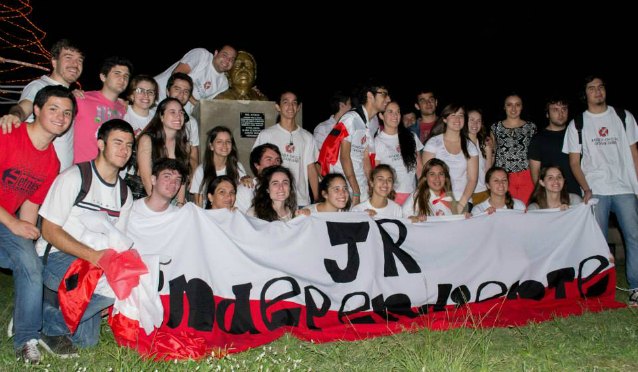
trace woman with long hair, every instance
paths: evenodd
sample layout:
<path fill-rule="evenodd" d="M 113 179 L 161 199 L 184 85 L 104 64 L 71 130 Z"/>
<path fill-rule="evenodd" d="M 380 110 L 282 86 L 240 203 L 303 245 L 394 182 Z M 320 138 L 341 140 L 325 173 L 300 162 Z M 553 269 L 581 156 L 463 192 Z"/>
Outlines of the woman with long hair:
<path fill-rule="evenodd" d="M 306 215 L 322 212 L 340 212 L 349 211 L 351 203 L 348 186 L 345 178 L 346 177 L 339 173 L 330 173 L 324 176 L 319 185 L 320 201 L 301 210 Z"/>
<path fill-rule="evenodd" d="M 383 130 L 377 134 L 374 140 L 376 156 L 374 165 L 387 164 L 393 168 L 396 175 L 394 179 L 394 189 L 396 193 L 394 200 L 397 204 L 402 205 L 409 196 L 416 188 L 416 181 L 421 175 L 421 160 L 420 151 L 424 148 L 416 135 L 410 130 L 401 124 L 401 113 L 399 104 L 393 101 L 387 104 L 385 112 L 378 114 L 383 121 Z"/>
<path fill-rule="evenodd" d="M 188 191 L 194 195 L 194 201 L 196 205 L 203 207 L 205 203 L 205 194 L 208 189 L 208 184 L 217 177 L 223 175 L 227 175 L 233 179 L 236 185 L 240 182 L 240 179 L 246 175 L 244 168 L 238 161 L 238 150 L 230 129 L 224 126 L 216 126 L 209 131 L 207 137 L 208 146 L 206 148 L 202 164 L 197 167 L 194 173 L 192 182 Z"/>
<path fill-rule="evenodd" d="M 452 185 L 449 168 L 445 162 L 436 158 L 432 158 L 426 162 L 423 168 L 422 176 L 419 180 L 417 189 L 406 202 L 403 207 L 403 216 L 410 219 L 413 222 L 422 222 L 426 220 L 428 216 L 442 216 L 458 214 L 456 206 L 457 202 L 454 198 L 452 190 Z"/>
<path fill-rule="evenodd" d="M 514 92 L 505 97 L 504 108 L 506 119 L 493 124 L 491 128 L 491 135 L 495 148 L 495 166 L 506 169 L 509 179 L 509 190 L 514 197 L 526 203 L 529 199 L 533 190 L 534 186 L 529 168 L 528 153 L 528 148 L 531 141 L 537 131 L 537 127 L 533 122 L 522 119 L 521 115 L 523 108 L 522 97 Z"/>
<path fill-rule="evenodd" d="M 443 160 L 448 166 L 452 184 L 453 196 L 458 201 L 455 213 L 460 213 L 468 210 L 468 205 L 474 192 L 477 183 L 479 162 L 478 158 L 479 152 L 468 136 L 465 121 L 465 111 L 462 105 L 454 104 L 448 104 L 441 113 L 441 119 L 444 124 L 444 132 L 429 139 L 425 145 L 423 153 L 423 164 L 434 157 Z"/>
<path fill-rule="evenodd" d="M 289 221 L 295 216 L 299 214 L 296 198 L 296 193 L 294 185 L 294 178 L 291 172 L 288 168 L 278 165 L 265 168 L 259 176 L 259 178 L 251 208 L 247 211 L 247 215 L 252 216 L 268 221 L 281 221 L 285 222 Z"/>
<path fill-rule="evenodd" d="M 559 166 L 549 166 L 541 168 L 538 181 L 533 192 L 527 209 L 531 210 L 557 208 L 564 211 L 572 205 L 578 204 L 582 202 L 580 196 L 572 193 L 568 193 L 565 187 L 565 181 L 562 170 Z"/>
<path fill-rule="evenodd" d="M 183 163 L 190 172 L 189 159 L 190 147 L 184 125 L 188 120 L 188 116 L 184 111 L 180 102 L 174 98 L 167 98 L 161 101 L 153 118 L 142 132 L 139 138 L 137 150 L 137 166 L 146 192 L 149 196 L 152 190 L 151 179 L 153 162 L 164 157 L 178 160 Z M 178 206 L 182 206 L 185 202 L 185 184 L 180 189 L 176 199 Z"/>
<path fill-rule="evenodd" d="M 353 207 L 351 211 L 366 211 L 372 217 L 378 215 L 395 218 L 402 218 L 402 211 L 401 206 L 392 200 L 395 196 L 394 185 L 394 181 L 396 178 L 394 170 L 389 164 L 380 164 L 371 171 L 371 179 L 369 182 L 369 199 Z"/>
<path fill-rule="evenodd" d="M 472 203 L 475 205 L 480 203 L 487 199 L 489 195 L 485 181 L 485 172 L 490 169 L 493 163 L 493 147 L 491 139 L 487 130 L 483 123 L 483 115 L 481 109 L 471 109 L 467 111 L 468 119 L 468 137 L 472 142 L 480 151 L 478 159 L 479 163 L 477 180 L 477 184 L 472 197 Z"/>
<path fill-rule="evenodd" d="M 483 202 L 475 205 L 471 213 L 475 215 L 485 212 L 492 214 L 498 209 L 511 209 L 525 211 L 526 209 L 525 205 L 521 200 L 513 198 L 508 189 L 508 175 L 505 169 L 500 167 L 492 167 L 486 172 L 485 181 L 489 191 L 489 198 Z"/>

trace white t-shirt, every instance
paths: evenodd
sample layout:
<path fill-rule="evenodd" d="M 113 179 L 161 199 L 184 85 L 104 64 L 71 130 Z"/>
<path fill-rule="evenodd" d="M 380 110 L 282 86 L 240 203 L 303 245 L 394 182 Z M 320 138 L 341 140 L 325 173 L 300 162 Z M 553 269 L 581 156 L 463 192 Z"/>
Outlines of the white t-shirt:
<path fill-rule="evenodd" d="M 475 188 L 474 193 L 477 193 L 482 192 L 487 190 L 487 187 L 485 181 L 485 176 L 487 169 L 485 169 L 486 161 L 481 152 L 477 147 L 479 164 L 478 173 L 477 184 Z"/>
<path fill-rule="evenodd" d="M 370 203 L 370 200 L 367 200 L 358 204 L 351 208 L 351 211 L 356 212 L 364 211 L 369 209 L 377 211 L 377 217 L 383 217 L 402 218 L 402 207 L 392 200 L 388 199 L 388 203 L 386 207 L 380 208 L 373 207 Z"/>
<path fill-rule="evenodd" d="M 311 214 L 315 214 L 320 213 L 317 208 L 317 203 L 304 207 L 306 208 L 303 209 L 307 209 L 309 210 Z"/>
<path fill-rule="evenodd" d="M 580 153 L 582 148 L 581 166 L 587 182 L 593 193 L 601 195 L 638 194 L 638 181 L 631 153 L 630 146 L 638 141 L 638 130 L 634 116 L 626 110 L 626 130 L 623 129 L 622 121 L 616 114 L 611 105 L 604 113 L 594 114 L 586 110 L 583 114 L 582 145 L 578 143 L 578 133 L 573 119 L 569 124 L 563 145 L 562 153 Z"/>
<path fill-rule="evenodd" d="M 253 148 L 266 143 L 270 143 L 275 145 L 279 148 L 282 158 L 282 165 L 290 170 L 295 179 L 297 202 L 298 206 L 305 206 L 310 205 L 310 199 L 308 183 L 308 165 L 314 164 L 318 156 L 313 136 L 306 130 L 299 127 L 291 132 L 284 129 L 279 123 L 275 125 L 265 129 L 260 132 L 254 144 Z"/>
<path fill-rule="evenodd" d="M 200 139 L 199 138 L 199 125 L 197 119 L 196 119 L 191 115 L 190 117 L 189 115 L 189 120 L 186 124 L 185 122 L 187 134 L 190 145 L 194 147 L 198 147 Z"/>
<path fill-rule="evenodd" d="M 57 137 L 53 142 L 54 147 L 60 163 L 60 173 L 69 167 L 73 164 L 73 135 L 74 131 L 71 125 L 69 128 L 63 135 Z M 50 78 L 49 76 L 43 75 L 38 79 L 33 81 L 26 85 L 21 94 L 19 101 L 27 100 L 33 103 L 36 95 L 41 89 L 47 86 L 60 85 L 68 88 L 68 86 Z M 33 113 L 25 121 L 31 123 L 35 120 Z"/>
<path fill-rule="evenodd" d="M 88 236 L 89 231 L 81 221 L 83 213 L 98 211 L 107 213 L 109 221 L 125 235 L 129 215 L 133 202 L 133 197 L 129 188 L 125 204 L 120 207 L 120 187 L 119 182 L 124 182 L 119 178 L 115 184 L 107 184 L 97 173 L 93 162 L 91 162 L 93 166 L 92 184 L 84 200 L 77 205 L 73 205 L 80 191 L 82 182 L 79 168 L 75 166 L 68 169 L 57 177 L 51 187 L 39 211 L 40 216 L 59 226 L 73 237 L 97 250 L 111 248 L 107 246 L 95 246 L 84 238 Z M 48 242 L 40 237 L 36 244 L 36 250 L 41 257 L 44 253 Z M 56 247 L 52 247 L 51 252 L 57 252 Z"/>
<path fill-rule="evenodd" d="M 319 152 L 322 147 L 323 143 L 334 126 L 337 122 L 333 114 L 330 118 L 316 126 L 313 132 L 313 135 L 317 149 Z"/>
<path fill-rule="evenodd" d="M 365 116 L 365 122 L 355 110 L 345 113 L 338 122 L 343 123 L 349 135 L 343 139 L 351 144 L 351 151 L 350 156 L 352 163 L 353 169 L 360 191 L 360 201 L 363 202 L 369 198 L 368 189 L 368 180 L 364 170 L 363 163 L 366 150 L 372 154 L 371 147 L 369 150 L 369 145 L 373 147 L 373 140 L 367 125 L 370 120 L 366 111 L 363 109 Z M 339 159 L 335 164 L 330 167 L 330 172 L 344 174 L 344 170 Z M 352 196 L 353 190 L 349 184 L 350 193 Z"/>
<path fill-rule="evenodd" d="M 239 185 L 237 189 L 236 196 L 235 206 L 239 211 L 246 214 L 248 210 L 251 206 L 254 196 L 255 190 L 257 183 L 257 178 L 253 178 L 253 187 L 251 188 L 247 187 L 242 184 Z"/>
<path fill-rule="evenodd" d="M 571 193 L 569 193 L 569 207 L 582 203 L 582 198 L 579 196 L 575 194 Z M 536 210 L 540 209 L 538 204 L 534 202 L 528 205 L 527 208 L 528 211 Z"/>
<path fill-rule="evenodd" d="M 151 120 L 155 114 L 155 108 L 150 109 L 148 116 L 142 116 L 136 113 L 133 109 L 132 105 L 129 105 L 126 113 L 123 118 L 123 120 L 127 121 L 132 127 L 134 131 L 136 138 Z"/>
<path fill-rule="evenodd" d="M 442 160 L 448 165 L 450 172 L 450 176 L 452 184 L 452 189 L 454 196 L 457 200 L 461 198 L 464 190 L 467 184 L 467 160 L 461 150 L 458 154 L 452 154 L 447 151 L 444 144 L 443 134 L 440 134 L 429 139 L 425 145 L 424 151 L 431 153 L 433 153 L 435 158 Z M 475 145 L 468 138 L 467 143 L 467 149 L 470 157 L 474 157 L 480 155 Z"/>
<path fill-rule="evenodd" d="M 304 209 L 308 209 L 311 213 L 311 214 L 324 213 L 317 209 L 317 207 L 319 203 L 315 203 L 308 206 L 304 207 Z M 345 212 L 348 210 L 339 210 L 336 212 Z"/>
<path fill-rule="evenodd" d="M 411 193 L 415 191 L 416 187 L 416 165 L 412 171 L 408 172 L 403 161 L 399 144 L 398 134 L 390 135 L 382 131 L 374 139 L 376 155 L 375 159 L 378 163 L 391 165 L 395 172 L 397 178 L 394 183 L 394 190 L 398 193 Z M 419 152 L 424 148 L 417 136 L 413 134 L 417 152 L 416 156 L 420 156 Z"/>
<path fill-rule="evenodd" d="M 484 212 L 489 208 L 492 206 L 489 202 L 489 197 L 488 199 L 474 206 L 472 210 L 472 215 L 476 215 L 480 214 Z M 525 211 L 526 207 L 524 203 L 523 202 L 519 200 L 514 198 L 513 201 L 513 210 Z M 509 209 L 505 206 L 501 208 L 498 209 Z"/>
<path fill-rule="evenodd" d="M 214 55 L 204 48 L 196 48 L 191 50 L 183 56 L 181 60 L 173 64 L 167 70 L 154 77 L 159 86 L 159 94 L 158 98 L 160 101 L 167 97 L 166 87 L 168 80 L 172 74 L 173 70 L 181 63 L 187 64 L 191 70 L 188 75 L 192 78 L 194 87 L 192 94 L 194 98 L 198 100 L 202 99 L 213 98 L 230 87 L 225 73 L 220 73 L 216 71 L 212 63 Z"/>
<path fill-rule="evenodd" d="M 201 164 L 196 168 L 190 187 L 189 192 L 193 194 L 197 194 L 204 195 L 205 191 L 200 193 L 200 189 L 204 178 L 203 164 Z M 238 162 L 237 165 L 239 176 L 240 179 L 247 174 L 246 173 L 242 164 Z M 217 177 L 218 176 L 226 175 L 226 166 L 221 170 L 216 170 Z M 235 181 L 239 184 L 239 179 Z"/>
<path fill-rule="evenodd" d="M 154 211 L 150 209 L 147 205 L 145 199 L 147 198 L 143 198 L 134 201 L 130 214 L 129 219 L 128 226 L 127 230 L 137 229 L 137 231 L 140 231 L 138 224 L 146 219 L 146 218 L 160 216 L 171 213 L 176 212 L 180 209 L 174 205 L 169 204 L 167 209 L 163 211 L 159 212 Z"/>

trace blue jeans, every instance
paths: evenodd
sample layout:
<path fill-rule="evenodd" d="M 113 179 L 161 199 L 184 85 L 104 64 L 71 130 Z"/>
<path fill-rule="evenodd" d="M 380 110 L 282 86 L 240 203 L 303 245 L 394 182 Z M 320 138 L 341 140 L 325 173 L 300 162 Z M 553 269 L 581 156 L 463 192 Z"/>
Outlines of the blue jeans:
<path fill-rule="evenodd" d="M 594 208 L 595 216 L 600 227 L 606 239 L 608 230 L 608 223 L 610 211 L 615 213 L 625 240 L 626 273 L 628 283 L 630 288 L 634 289 L 638 288 L 638 197 L 634 194 L 606 195 L 598 195 L 594 194 L 593 197 L 598 199 L 599 203 Z"/>
<path fill-rule="evenodd" d="M 35 250 L 33 241 L 15 235 L 4 225 L 0 223 L 0 267 L 7 268 L 13 270 L 14 290 L 14 311 L 13 315 L 15 332 L 14 341 L 14 347 L 18 348 L 31 339 L 39 339 L 42 325 L 42 296 L 43 290 L 42 263 Z"/>
<path fill-rule="evenodd" d="M 76 332 L 72 335 L 64 320 L 61 310 L 57 304 L 52 304 L 51 301 L 45 300 L 43 306 L 43 325 L 42 332 L 49 336 L 60 336 L 65 335 L 70 336 L 74 345 L 81 347 L 95 346 L 99 340 L 101 320 L 101 311 L 109 307 L 114 303 L 114 299 L 97 294 L 93 294 L 77 328 Z M 60 284 L 68 268 L 77 258 L 68 254 L 61 252 L 56 252 L 49 255 L 43 272 L 44 284 L 50 290 L 57 292 Z"/>

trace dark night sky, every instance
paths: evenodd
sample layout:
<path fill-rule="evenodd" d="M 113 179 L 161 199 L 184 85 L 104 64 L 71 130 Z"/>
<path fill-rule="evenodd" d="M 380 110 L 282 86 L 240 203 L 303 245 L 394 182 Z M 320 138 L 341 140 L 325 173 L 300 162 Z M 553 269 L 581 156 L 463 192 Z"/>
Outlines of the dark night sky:
<path fill-rule="evenodd" d="M 203 47 L 212 50 L 226 43 L 253 53 L 258 61 L 258 87 L 273 100 L 284 88 L 298 92 L 304 104 L 304 125 L 309 130 L 329 115 L 327 104 L 331 91 L 348 88 L 372 75 L 386 84 L 392 95 L 403 107 L 412 106 L 416 90 L 424 86 L 433 86 L 439 95 L 439 109 L 452 100 L 483 108 L 490 121 L 501 117 L 503 96 L 510 91 L 520 92 L 527 108 L 522 115 L 544 124 L 543 109 L 545 96 L 556 90 L 563 91 L 575 99 L 583 77 L 591 72 L 600 72 L 608 77 L 608 102 L 636 111 L 638 105 L 633 90 L 638 82 L 637 63 L 627 56 L 635 51 L 636 30 L 631 12 L 618 8 L 606 10 L 574 9 L 567 11 L 536 5 L 519 8 L 503 7 L 497 12 L 507 12 L 508 16 L 497 15 L 495 9 L 465 9 L 402 8 L 398 2 L 379 8 L 365 18 L 364 13 L 338 15 L 339 7 L 317 2 L 305 2 L 302 7 L 312 7 L 313 18 L 323 21 L 309 21 L 300 10 L 301 3 L 273 3 L 267 8 L 231 8 L 235 2 L 211 12 L 179 13 L 178 4 L 153 10 L 167 13 L 160 18 L 151 18 L 147 11 L 158 2 L 113 0 L 104 2 L 34 0 L 31 19 L 49 34 L 43 43 L 47 46 L 63 36 L 72 39 L 81 45 L 87 56 L 81 82 L 86 89 L 99 89 L 98 66 L 105 57 L 117 54 L 130 58 L 135 66 L 135 73 L 159 74 L 192 48 Z"/>

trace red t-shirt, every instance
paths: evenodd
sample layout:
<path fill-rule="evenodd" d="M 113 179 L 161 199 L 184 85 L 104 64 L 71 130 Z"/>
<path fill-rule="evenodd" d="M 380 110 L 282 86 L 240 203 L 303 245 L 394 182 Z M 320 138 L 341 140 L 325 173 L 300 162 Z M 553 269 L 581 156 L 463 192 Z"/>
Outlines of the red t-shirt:
<path fill-rule="evenodd" d="M 35 148 L 28 135 L 26 122 L 9 134 L 0 134 L 0 206 L 13 215 L 26 200 L 38 205 L 42 203 L 52 183 L 59 172 L 60 164 L 52 144 L 42 151 Z"/>
<path fill-rule="evenodd" d="M 420 122 L 418 123 L 419 127 L 419 139 L 423 144 L 428 137 L 432 129 L 436 123 L 436 121 L 433 122 L 426 123 L 424 122 Z"/>

